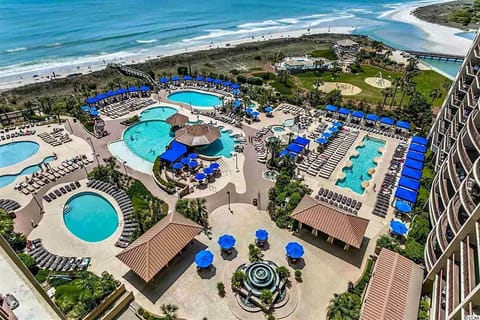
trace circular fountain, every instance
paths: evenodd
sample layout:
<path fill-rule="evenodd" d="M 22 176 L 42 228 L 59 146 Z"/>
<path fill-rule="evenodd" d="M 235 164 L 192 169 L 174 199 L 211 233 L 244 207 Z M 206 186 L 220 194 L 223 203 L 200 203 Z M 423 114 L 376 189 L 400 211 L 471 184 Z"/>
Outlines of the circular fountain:
<path fill-rule="evenodd" d="M 275 170 L 266 170 L 262 172 L 262 176 L 265 180 L 275 182 L 277 177 L 279 173 Z"/>
<path fill-rule="evenodd" d="M 270 261 L 259 261 L 241 265 L 236 269 L 245 273 L 246 278 L 243 282 L 243 289 L 249 294 L 246 296 L 239 299 L 245 306 L 250 308 L 256 305 L 251 301 L 252 297 L 259 299 L 262 291 L 267 290 L 271 291 L 274 296 L 278 291 L 278 294 L 273 304 L 278 304 L 284 300 L 286 296 L 286 290 L 285 281 L 282 281 L 281 276 L 276 272 L 277 265 Z"/>

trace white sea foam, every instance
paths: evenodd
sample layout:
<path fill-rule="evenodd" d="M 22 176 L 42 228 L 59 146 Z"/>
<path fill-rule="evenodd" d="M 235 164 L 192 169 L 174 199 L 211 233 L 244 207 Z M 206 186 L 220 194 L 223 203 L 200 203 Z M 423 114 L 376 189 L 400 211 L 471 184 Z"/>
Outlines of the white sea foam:
<path fill-rule="evenodd" d="M 13 53 L 18 52 L 25 51 L 28 49 L 24 47 L 18 47 L 20 48 L 8 49 L 4 51 L 7 53 Z"/>
<path fill-rule="evenodd" d="M 142 44 L 146 44 L 153 43 L 157 42 L 157 39 L 151 39 L 147 40 L 136 40 L 137 43 Z"/>
<path fill-rule="evenodd" d="M 45 45 L 46 49 L 47 48 L 59 47 L 63 45 L 62 44 L 61 42 L 58 42 L 54 43 Z"/>

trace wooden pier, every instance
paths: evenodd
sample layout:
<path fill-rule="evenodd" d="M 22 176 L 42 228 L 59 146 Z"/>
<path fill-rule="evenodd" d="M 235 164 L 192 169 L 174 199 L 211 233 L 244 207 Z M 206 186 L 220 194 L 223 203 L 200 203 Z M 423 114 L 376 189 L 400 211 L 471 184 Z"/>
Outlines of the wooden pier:
<path fill-rule="evenodd" d="M 463 61 L 465 57 L 460 55 L 447 54 L 417 51 L 413 51 L 405 50 L 405 52 L 420 59 L 438 60 L 442 61 L 455 62 L 459 62 Z"/>

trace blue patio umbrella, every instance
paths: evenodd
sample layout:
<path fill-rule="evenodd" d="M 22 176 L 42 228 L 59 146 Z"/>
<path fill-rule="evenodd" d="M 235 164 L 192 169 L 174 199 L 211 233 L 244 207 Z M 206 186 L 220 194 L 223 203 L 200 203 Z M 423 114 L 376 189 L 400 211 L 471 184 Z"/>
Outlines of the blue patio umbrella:
<path fill-rule="evenodd" d="M 255 234 L 257 239 L 260 241 L 266 241 L 268 238 L 268 232 L 266 230 L 262 229 L 258 229 Z"/>
<path fill-rule="evenodd" d="M 207 176 L 203 173 L 197 173 L 194 178 L 196 179 L 194 180 L 200 181 L 205 179 L 206 177 Z"/>
<path fill-rule="evenodd" d="M 233 89 L 232 92 L 232 94 L 236 95 L 240 95 L 241 91 L 238 89 Z"/>
<path fill-rule="evenodd" d="M 209 167 L 213 169 L 218 169 L 220 166 L 218 163 L 214 162 L 212 163 L 211 163 Z"/>
<path fill-rule="evenodd" d="M 97 102 L 96 98 L 92 97 L 87 98 L 85 101 L 87 104 L 92 104 Z"/>
<path fill-rule="evenodd" d="M 196 153 L 191 153 L 186 156 L 190 159 L 196 159 L 198 158 L 198 154 Z"/>
<path fill-rule="evenodd" d="M 145 86 L 141 86 L 140 88 L 140 92 L 141 91 L 145 92 L 143 91 L 149 91 L 150 89 L 150 87 L 143 85 Z"/>
<path fill-rule="evenodd" d="M 182 164 L 187 165 L 190 160 L 187 158 L 182 158 L 180 161 Z"/>
<path fill-rule="evenodd" d="M 328 132 L 323 132 L 322 135 L 324 137 L 328 139 L 328 138 L 332 137 L 332 134 Z"/>
<path fill-rule="evenodd" d="M 222 249 L 227 250 L 233 248 L 233 245 L 234 247 L 236 241 L 234 237 L 233 236 L 228 234 L 223 234 L 225 235 L 220 236 L 217 242 Z"/>
<path fill-rule="evenodd" d="M 225 86 L 231 86 L 232 84 L 232 82 L 228 80 L 226 82 L 225 80 L 222 84 Z"/>
<path fill-rule="evenodd" d="M 203 169 L 204 173 L 208 175 L 212 175 L 214 173 L 214 169 L 210 167 L 206 167 L 208 168 Z"/>
<path fill-rule="evenodd" d="M 287 256 L 294 259 L 298 259 L 302 257 L 304 253 L 304 251 L 303 246 L 296 242 L 291 242 L 287 244 L 286 248 L 286 252 Z"/>
<path fill-rule="evenodd" d="M 251 115 L 256 118 L 257 117 L 261 114 L 257 111 L 253 111 L 252 110 Z"/>
<path fill-rule="evenodd" d="M 187 165 L 192 168 L 194 168 L 198 166 L 198 162 L 194 160 L 192 160 L 188 162 Z"/>
<path fill-rule="evenodd" d="M 273 108 L 269 106 L 270 107 L 267 107 L 263 110 L 267 113 L 271 113 L 273 110 Z"/>
<path fill-rule="evenodd" d="M 190 75 L 186 75 L 182 78 L 187 81 L 193 80 L 192 79 L 192 77 Z"/>
<path fill-rule="evenodd" d="M 233 104 L 233 108 L 235 108 L 235 109 L 240 107 L 241 105 L 241 100 L 235 99 L 237 100 L 234 100 Z"/>
<path fill-rule="evenodd" d="M 205 82 L 210 83 L 214 81 L 214 79 L 210 77 L 206 77 L 204 80 Z"/>
<path fill-rule="evenodd" d="M 195 79 L 197 81 L 203 81 L 204 78 L 202 76 L 198 75 Z"/>
<path fill-rule="evenodd" d="M 133 86 L 129 88 L 128 91 L 131 92 L 135 92 L 139 91 L 139 88 L 135 86 Z"/>
<path fill-rule="evenodd" d="M 232 89 L 239 89 L 242 87 L 238 84 L 235 83 L 231 85 Z"/>
<path fill-rule="evenodd" d="M 95 117 L 100 115 L 100 112 L 98 111 L 92 111 L 94 112 L 90 112 L 91 117 L 92 116 L 96 116 Z"/>
<path fill-rule="evenodd" d="M 339 132 L 339 129 L 337 127 L 331 126 L 333 127 L 329 127 L 328 130 L 331 132 L 335 133 Z"/>
<path fill-rule="evenodd" d="M 342 127 L 342 123 L 338 121 L 336 121 L 332 123 L 333 126 L 338 127 Z"/>
<path fill-rule="evenodd" d="M 393 233 L 399 235 L 405 235 L 408 231 L 408 227 L 404 223 L 399 220 L 392 220 L 390 223 L 390 228 L 392 232 Z"/>
<path fill-rule="evenodd" d="M 199 268 L 206 268 L 210 266 L 213 262 L 214 257 L 212 253 L 210 251 L 206 250 L 202 250 L 195 255 L 195 262 Z"/>
<path fill-rule="evenodd" d="M 182 169 L 184 165 L 184 164 L 181 163 L 181 162 L 177 162 L 173 164 L 172 167 L 173 169 L 178 170 Z"/>
<path fill-rule="evenodd" d="M 399 211 L 403 213 L 408 213 L 412 211 L 412 208 L 410 204 L 404 201 L 398 200 L 396 200 L 395 204 L 395 208 Z"/>
<path fill-rule="evenodd" d="M 324 138 L 321 137 L 317 139 L 316 142 L 320 144 L 325 144 L 329 141 Z"/>
<path fill-rule="evenodd" d="M 90 107 L 88 106 L 84 105 L 79 108 L 83 111 L 89 111 Z"/>
<path fill-rule="evenodd" d="M 221 84 L 223 81 L 221 79 L 217 78 L 214 80 L 215 85 L 216 84 Z"/>
<path fill-rule="evenodd" d="M 117 93 L 120 94 L 124 94 L 128 92 L 128 90 L 124 88 L 121 88 L 117 90 Z"/>
<path fill-rule="evenodd" d="M 166 83 L 170 81 L 169 78 L 165 77 L 163 77 L 160 79 L 160 83 Z"/>
<path fill-rule="evenodd" d="M 175 75 L 176 76 L 172 76 L 171 79 L 173 81 L 179 81 L 180 80 L 179 76 Z"/>

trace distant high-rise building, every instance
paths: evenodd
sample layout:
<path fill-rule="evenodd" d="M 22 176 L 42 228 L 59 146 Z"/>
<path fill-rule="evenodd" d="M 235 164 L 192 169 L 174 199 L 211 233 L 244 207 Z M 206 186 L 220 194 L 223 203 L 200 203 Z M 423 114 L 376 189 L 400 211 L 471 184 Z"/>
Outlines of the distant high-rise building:
<path fill-rule="evenodd" d="M 431 135 L 435 172 L 428 203 L 430 218 L 433 227 L 427 239 L 425 250 L 425 260 L 427 272 L 425 286 L 432 289 L 431 320 L 446 319 L 464 320 L 466 315 L 480 315 L 480 147 L 480 39 L 478 35 L 474 41 L 435 121 Z"/>

